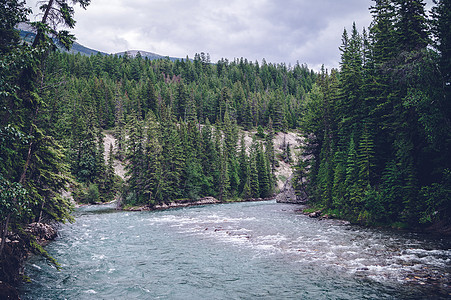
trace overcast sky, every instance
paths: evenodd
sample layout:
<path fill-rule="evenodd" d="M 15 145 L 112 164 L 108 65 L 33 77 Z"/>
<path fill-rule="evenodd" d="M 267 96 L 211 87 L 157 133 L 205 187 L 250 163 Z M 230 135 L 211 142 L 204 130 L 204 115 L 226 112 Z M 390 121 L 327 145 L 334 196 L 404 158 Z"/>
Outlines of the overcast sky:
<path fill-rule="evenodd" d="M 115 53 L 127 50 L 143 50 L 166 56 L 186 58 L 187 54 L 191 58 L 197 53 L 204 52 L 210 54 L 213 63 L 222 58 L 233 59 L 242 57 L 252 61 L 264 59 L 268 62 L 294 64 L 298 61 L 316 70 L 323 64 L 328 68 L 337 67 L 340 55 L 338 48 L 341 42 L 341 35 L 345 26 L 349 30 L 355 20 L 359 32 L 371 22 L 371 16 L 368 9 L 374 2 L 370 0 L 191 0 L 92 0 L 86 11 L 77 6 L 75 16 L 76 26 L 73 32 L 81 45 L 108 53 Z M 35 9 L 37 0 L 26 0 L 27 5 Z"/>

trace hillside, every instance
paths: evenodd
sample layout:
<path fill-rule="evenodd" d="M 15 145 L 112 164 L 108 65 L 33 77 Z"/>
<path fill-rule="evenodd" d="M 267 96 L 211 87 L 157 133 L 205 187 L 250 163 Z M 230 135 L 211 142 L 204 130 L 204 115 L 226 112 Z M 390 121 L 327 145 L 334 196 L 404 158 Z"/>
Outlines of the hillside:
<path fill-rule="evenodd" d="M 275 156 L 278 162 L 278 166 L 275 172 L 277 183 L 276 191 L 282 189 L 285 182 L 289 178 L 293 172 L 292 166 L 296 161 L 297 156 L 296 154 L 299 150 L 298 148 L 301 142 L 301 139 L 297 131 L 288 131 L 287 133 L 279 132 L 274 136 L 274 144 Z M 286 163 L 281 157 L 283 152 L 282 148 L 284 143 L 289 144 L 291 154 L 292 163 Z M 256 133 L 255 129 L 251 131 L 246 131 L 246 145 L 249 149 L 251 147 L 252 139 L 252 135 L 253 137 Z"/>
<path fill-rule="evenodd" d="M 300 138 L 297 132 L 293 131 L 285 133 L 280 132 L 275 135 L 274 140 L 274 145 L 275 155 L 278 160 L 278 166 L 275 171 L 276 181 L 276 192 L 282 189 L 286 180 L 290 177 L 293 172 L 292 165 L 296 161 L 298 148 L 300 145 Z M 104 132 L 104 159 L 107 164 L 110 145 L 112 145 L 114 152 L 117 152 L 117 142 L 114 136 L 109 132 Z M 123 179 L 126 179 L 125 174 L 125 166 L 120 160 L 114 159 L 113 164 L 115 174 L 119 176 Z M 288 143 L 292 154 L 292 163 L 287 163 L 281 158 L 283 145 L 284 143 Z M 252 138 L 256 133 L 256 131 L 245 131 L 246 147 L 250 149 L 252 142 Z"/>

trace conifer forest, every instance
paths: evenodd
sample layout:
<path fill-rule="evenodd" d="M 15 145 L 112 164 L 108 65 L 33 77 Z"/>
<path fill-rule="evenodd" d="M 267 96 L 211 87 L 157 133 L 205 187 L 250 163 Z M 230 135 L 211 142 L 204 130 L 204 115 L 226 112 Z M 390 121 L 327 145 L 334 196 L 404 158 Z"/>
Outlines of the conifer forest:
<path fill-rule="evenodd" d="M 21 1 L 0 0 L 0 210 L 1 256 L 8 233 L 24 234 L 25 225 L 34 222 L 71 222 L 72 203 L 67 194 L 79 203 L 97 203 L 120 199 L 122 206 L 155 205 L 182 199 L 196 199 L 211 196 L 221 201 L 270 197 L 276 194 L 274 171 L 278 162 L 274 152 L 274 133 L 298 130 L 303 141 L 293 165 L 293 183 L 298 193 L 307 197 L 311 206 L 320 208 L 339 218 L 366 225 L 424 228 L 432 225 L 449 226 L 451 215 L 451 16 L 451 0 L 436 0 L 432 12 L 426 13 L 423 0 L 374 0 L 370 9 L 372 22 L 369 28 L 361 29 L 351 21 L 342 36 L 340 68 L 314 72 L 305 64 L 288 65 L 249 61 L 245 58 L 212 62 L 206 53 L 195 54 L 194 58 L 151 60 L 141 56 L 96 55 L 86 56 L 60 51 L 70 47 L 75 38 L 66 30 L 57 31 L 50 26 L 56 19 L 70 29 L 74 27 L 73 8 L 64 0 L 42 6 L 44 13 L 42 21 L 30 24 L 37 30 L 32 42 L 22 42 L 15 26 L 28 20 L 31 13 Z M 127 171 L 124 178 L 115 175 L 113 160 L 121 161 Z M 114 136 L 116 143 L 104 151 L 105 132 Z M 250 146 L 246 146 L 243 133 L 258 130 Z M 90 0 L 78 0 L 73 3 L 89 9 Z M 57 13 L 44 14 L 52 4 L 58 8 Z"/>

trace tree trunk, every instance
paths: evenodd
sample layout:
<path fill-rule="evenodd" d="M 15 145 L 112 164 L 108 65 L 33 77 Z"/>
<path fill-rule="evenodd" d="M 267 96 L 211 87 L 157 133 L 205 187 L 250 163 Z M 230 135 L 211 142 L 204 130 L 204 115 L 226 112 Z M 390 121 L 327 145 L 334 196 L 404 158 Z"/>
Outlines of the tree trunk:
<path fill-rule="evenodd" d="M 0 252 L 0 259 L 1 259 L 3 252 L 4 247 L 6 242 L 6 238 L 7 232 L 8 227 L 11 214 L 12 213 L 8 214 L 6 219 L 2 225 L 1 231 L 1 235 Z"/>
<path fill-rule="evenodd" d="M 54 0 L 49 0 L 47 7 L 42 18 L 41 23 L 46 24 L 50 11 L 52 8 Z M 42 30 L 40 30 L 38 29 L 37 33 L 32 45 L 33 48 L 36 48 L 38 44 L 42 38 L 43 34 Z"/>

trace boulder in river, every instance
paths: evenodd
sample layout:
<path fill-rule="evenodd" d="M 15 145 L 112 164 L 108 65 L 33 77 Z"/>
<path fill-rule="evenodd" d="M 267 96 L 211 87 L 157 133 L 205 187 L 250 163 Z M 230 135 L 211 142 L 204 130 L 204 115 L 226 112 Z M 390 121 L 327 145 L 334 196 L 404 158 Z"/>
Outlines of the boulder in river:
<path fill-rule="evenodd" d="M 307 215 L 311 218 L 317 218 L 321 216 L 322 212 L 322 210 L 319 210 L 315 211 L 311 213 L 310 213 Z"/>

